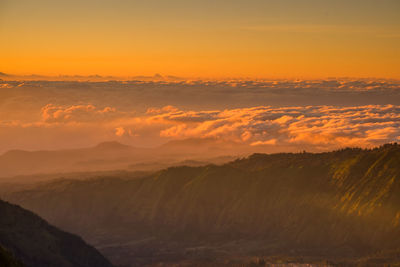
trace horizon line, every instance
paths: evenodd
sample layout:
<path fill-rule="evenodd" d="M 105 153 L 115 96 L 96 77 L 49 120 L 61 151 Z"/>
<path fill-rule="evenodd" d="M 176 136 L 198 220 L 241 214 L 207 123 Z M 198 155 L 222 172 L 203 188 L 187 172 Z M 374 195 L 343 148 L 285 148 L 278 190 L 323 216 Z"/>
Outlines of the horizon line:
<path fill-rule="evenodd" d="M 17 74 L 0 72 L 0 81 L 22 81 L 26 80 L 33 81 L 88 81 L 88 82 L 97 80 L 108 81 L 131 81 L 135 80 L 142 81 L 152 81 L 156 82 L 167 81 L 255 81 L 259 80 L 259 81 L 300 80 L 377 80 L 400 81 L 400 78 L 388 77 L 360 76 L 323 76 L 319 77 L 303 76 L 228 76 L 215 77 L 203 76 L 180 76 L 156 73 L 152 75 L 142 75 L 138 74 L 126 75 L 115 75 L 93 74 L 82 75 L 80 74 L 59 74 L 55 75 L 41 74 Z"/>

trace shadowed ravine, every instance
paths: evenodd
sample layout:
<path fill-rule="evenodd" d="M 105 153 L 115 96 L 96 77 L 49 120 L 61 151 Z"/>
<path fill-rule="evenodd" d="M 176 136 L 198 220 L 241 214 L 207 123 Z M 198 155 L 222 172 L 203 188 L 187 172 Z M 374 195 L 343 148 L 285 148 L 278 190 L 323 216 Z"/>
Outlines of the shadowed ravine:
<path fill-rule="evenodd" d="M 85 180 L 58 180 L 40 184 L 28 190 L 16 190 L 5 195 L 6 199 L 33 211 L 57 226 L 82 236 L 116 264 L 135 265 L 163 263 L 204 263 L 217 265 L 246 263 L 262 265 L 266 262 L 277 262 L 318 263 L 324 265 L 379 265 L 400 262 L 400 146 L 393 144 L 370 150 L 348 149 L 327 153 L 271 154 L 256 154 L 221 166 L 211 165 L 200 167 L 174 167 L 140 178 L 98 177 Z"/>

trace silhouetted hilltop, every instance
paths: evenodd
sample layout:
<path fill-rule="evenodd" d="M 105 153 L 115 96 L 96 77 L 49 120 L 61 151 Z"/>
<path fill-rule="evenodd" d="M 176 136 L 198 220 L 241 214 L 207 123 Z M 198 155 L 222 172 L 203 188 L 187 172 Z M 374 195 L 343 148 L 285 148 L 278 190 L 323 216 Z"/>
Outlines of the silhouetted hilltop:
<path fill-rule="evenodd" d="M 52 226 L 34 214 L 17 206 L 0 200 L 0 266 L 16 266 L 39 267 L 48 266 L 71 267 L 94 267 L 111 267 L 112 265 L 97 251 L 92 247 L 88 245 L 79 237 L 62 231 Z"/>
<path fill-rule="evenodd" d="M 36 212 L 56 225 L 84 236 L 99 247 L 101 251 L 114 260 L 123 258 L 136 261 L 142 257 L 144 262 L 148 260 L 162 259 L 166 247 L 178 244 L 171 251 L 182 251 L 178 258 L 190 257 L 181 246 L 214 246 L 213 251 L 222 257 L 244 253 L 248 255 L 279 255 L 305 256 L 337 260 L 356 261 L 369 259 L 378 253 L 383 256 L 377 260 L 378 264 L 391 262 L 395 257 L 387 251 L 400 251 L 400 145 L 392 144 L 369 150 L 347 149 L 326 153 L 307 153 L 257 154 L 219 166 L 211 165 L 200 167 L 173 167 L 142 178 L 122 179 L 115 177 L 79 181 L 67 180 L 50 182 L 29 190 L 8 194 L 8 199 Z M 215 249 L 215 243 L 224 248 Z"/>

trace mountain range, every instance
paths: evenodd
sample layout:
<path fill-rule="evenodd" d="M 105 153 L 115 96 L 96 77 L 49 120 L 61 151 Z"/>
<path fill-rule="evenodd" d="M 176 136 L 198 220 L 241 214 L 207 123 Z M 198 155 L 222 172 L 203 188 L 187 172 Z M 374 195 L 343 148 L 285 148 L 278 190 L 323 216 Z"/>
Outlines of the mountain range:
<path fill-rule="evenodd" d="M 62 229 L 81 235 L 96 247 L 114 263 L 134 266 L 170 262 L 213 262 L 218 261 L 218 265 L 245 262 L 254 256 L 269 261 L 278 255 L 286 260 L 292 259 L 296 262 L 316 262 L 327 261 L 334 265 L 372 265 L 392 264 L 400 262 L 400 145 L 389 144 L 373 149 L 346 149 L 323 153 L 300 153 L 256 154 L 221 165 L 171 167 L 151 174 L 145 174 L 133 177 L 112 175 L 81 180 L 62 179 L 41 183 L 28 189 L 15 189 L 4 194 L 4 198 L 35 212 Z"/>
<path fill-rule="evenodd" d="M 138 171 L 152 171 L 161 169 L 169 166 L 182 165 L 182 161 L 187 165 L 193 164 L 199 166 L 198 162 L 215 163 L 222 163 L 231 160 L 236 156 L 248 153 L 248 147 L 234 143 L 226 142 L 210 138 L 196 139 L 175 140 L 154 148 L 142 148 L 125 145 L 114 141 L 104 142 L 92 147 L 76 149 L 40 151 L 10 150 L 0 156 L 0 178 L 27 175 L 80 172 L 121 170 Z"/>

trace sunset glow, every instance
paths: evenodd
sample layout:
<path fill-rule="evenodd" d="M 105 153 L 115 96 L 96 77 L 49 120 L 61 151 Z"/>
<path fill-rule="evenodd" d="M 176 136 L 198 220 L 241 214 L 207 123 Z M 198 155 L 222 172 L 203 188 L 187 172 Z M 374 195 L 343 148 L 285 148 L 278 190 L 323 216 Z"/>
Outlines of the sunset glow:
<path fill-rule="evenodd" d="M 16 1 L 2 0 L 0 4 L 0 35 L 6 38 L 0 45 L 1 53 L 0 72 L 19 75 L 33 74 L 54 76 L 61 75 L 86 75 L 123 76 L 152 75 L 156 73 L 193 78 L 226 78 L 230 77 L 271 78 L 371 77 L 400 78 L 400 3 L 395 0 L 341 1 L 294 0 L 271 1 L 183 1 L 179 0 L 167 1 L 46 1 Z"/>
<path fill-rule="evenodd" d="M 400 0 L 0 0 L 0 266 L 17 267 L 132 267 L 143 266 L 268 267 L 400 266 Z"/>

